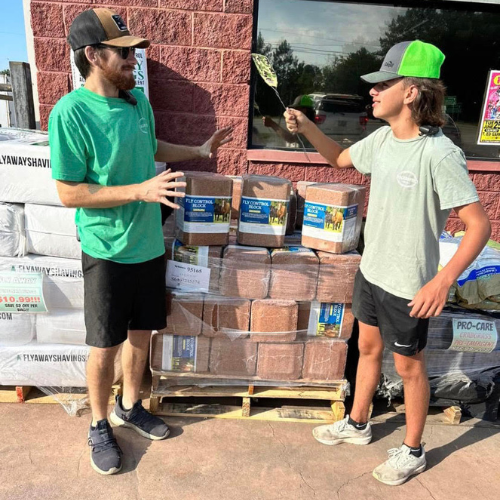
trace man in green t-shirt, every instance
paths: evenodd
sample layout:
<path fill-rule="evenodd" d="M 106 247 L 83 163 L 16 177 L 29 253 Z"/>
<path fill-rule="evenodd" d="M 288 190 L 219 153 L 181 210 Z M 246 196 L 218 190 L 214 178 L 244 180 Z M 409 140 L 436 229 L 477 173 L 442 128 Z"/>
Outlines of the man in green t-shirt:
<path fill-rule="evenodd" d="M 389 126 L 380 128 L 345 151 L 341 146 L 326 136 L 299 112 L 289 109 L 285 114 L 289 131 L 303 133 L 334 168 L 354 167 L 363 174 L 371 177 L 370 195 L 365 228 L 365 248 L 355 281 L 352 310 L 359 323 L 359 348 L 360 354 L 353 407 L 350 414 L 344 420 L 314 429 L 314 437 L 321 443 L 332 445 L 343 443 L 368 444 L 372 436 L 368 415 L 369 407 L 379 381 L 384 347 L 393 352 L 395 367 L 403 380 L 406 414 L 406 436 L 401 447 L 390 450 L 389 459 L 372 472 L 376 479 L 390 485 L 402 485 L 410 476 L 422 472 L 426 466 L 425 451 L 421 443 L 429 401 L 429 387 L 423 351 L 426 345 L 429 317 L 439 315 L 446 302 L 450 286 L 477 256 L 488 240 L 491 230 L 489 220 L 481 205 L 475 188 L 468 176 L 465 155 L 443 133 L 440 127 L 445 123 L 442 111 L 445 89 L 439 78 L 444 56 L 436 46 L 418 41 L 400 42 L 390 49 L 379 71 L 361 77 L 375 86 L 369 91 L 373 101 L 373 117 L 385 120 Z M 466 226 L 466 232 L 456 254 L 438 274 L 439 251 L 438 240 L 452 208 Z"/>
<path fill-rule="evenodd" d="M 148 353 L 151 331 L 166 327 L 165 272 L 164 245 L 160 206 L 179 208 L 172 198 L 185 196 L 175 188 L 184 187 L 186 183 L 176 181 L 184 174 L 167 171 L 155 176 L 155 161 L 171 162 L 212 157 L 220 146 L 230 141 L 231 127 L 219 130 L 201 147 L 179 146 L 156 140 L 154 117 L 148 101 L 142 92 L 134 88 L 135 48 L 148 48 L 150 41 L 131 35 L 121 17 L 110 9 L 96 8 L 82 13 L 72 22 L 68 40 L 75 54 L 75 63 L 86 81 L 84 86 L 66 95 L 56 104 L 49 118 L 49 137 L 53 178 L 57 180 L 58 195 L 65 206 L 77 208 L 76 221 L 81 242 L 85 293 L 85 319 L 88 345 L 92 346 L 87 366 L 87 380 L 93 419 L 89 431 L 92 467 L 101 474 L 114 474 L 122 468 L 121 452 L 107 419 L 107 405 L 114 374 L 114 357 L 122 345 L 123 395 L 118 397 L 110 418 L 114 424 L 131 428 L 151 440 L 161 440 L 169 435 L 169 428 L 161 419 L 152 415 L 144 409 L 139 398 L 140 385 Z"/>

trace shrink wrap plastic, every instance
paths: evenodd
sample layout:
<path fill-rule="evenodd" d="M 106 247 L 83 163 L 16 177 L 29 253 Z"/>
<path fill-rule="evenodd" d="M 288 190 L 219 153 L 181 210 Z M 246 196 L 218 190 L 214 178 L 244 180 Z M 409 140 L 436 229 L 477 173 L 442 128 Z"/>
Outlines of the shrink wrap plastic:
<path fill-rule="evenodd" d="M 167 293 L 167 328 L 154 334 L 151 349 L 151 368 L 154 375 L 168 375 L 169 380 L 182 384 L 264 384 L 329 386 L 343 379 L 347 352 L 346 340 L 350 338 L 354 321 L 350 303 L 342 299 L 352 297 L 353 278 L 359 264 L 359 255 L 331 255 L 323 263 L 314 251 L 298 246 L 270 250 L 266 248 L 229 245 L 222 250 L 218 247 L 186 247 L 181 252 L 169 241 L 167 248 L 174 249 L 167 253 L 178 262 L 186 262 L 186 255 L 194 256 L 189 262 L 199 262 L 199 255 L 203 255 L 205 271 L 210 270 L 210 290 L 194 284 L 176 289 L 169 289 Z M 321 287 L 323 301 L 319 302 L 316 297 L 319 274 L 338 281 Z M 215 248 L 221 257 L 209 257 L 208 248 Z M 213 272 L 218 276 L 218 290 L 214 283 Z"/>

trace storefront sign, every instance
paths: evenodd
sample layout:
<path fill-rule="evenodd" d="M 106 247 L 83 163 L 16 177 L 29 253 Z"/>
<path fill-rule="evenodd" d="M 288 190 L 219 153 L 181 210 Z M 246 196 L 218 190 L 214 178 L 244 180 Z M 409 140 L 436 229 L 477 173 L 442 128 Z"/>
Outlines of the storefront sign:
<path fill-rule="evenodd" d="M 47 312 L 43 294 L 43 280 L 42 273 L 21 273 L 9 271 L 0 272 L 0 312 L 23 313 L 36 313 Z"/>
<path fill-rule="evenodd" d="M 463 319 L 453 318 L 453 341 L 448 350 L 467 352 L 475 352 L 490 353 L 495 349 L 497 342 L 497 332 L 495 322 L 491 321 L 487 321 L 464 317 Z"/>
<path fill-rule="evenodd" d="M 478 144 L 483 145 L 500 144 L 500 70 L 493 70 L 489 72 L 483 105 L 481 121 L 479 128 Z"/>

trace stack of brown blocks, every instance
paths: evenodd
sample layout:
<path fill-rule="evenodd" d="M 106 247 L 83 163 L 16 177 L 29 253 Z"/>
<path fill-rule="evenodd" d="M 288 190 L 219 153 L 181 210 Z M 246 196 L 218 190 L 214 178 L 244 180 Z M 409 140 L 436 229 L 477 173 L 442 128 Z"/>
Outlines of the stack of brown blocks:
<path fill-rule="evenodd" d="M 354 276 L 359 267 L 361 256 L 355 252 L 345 253 L 350 242 L 314 242 L 302 237 L 304 246 L 324 248 L 329 251 L 314 251 L 295 244 L 299 249 L 282 248 L 286 236 L 269 235 L 238 231 L 237 243 L 224 247 L 215 244 L 212 235 L 202 242 L 209 245 L 209 266 L 211 270 L 210 291 L 221 295 L 170 292 L 168 296 L 168 327 L 158 333 L 195 337 L 197 358 L 194 373 L 239 380 L 257 380 L 275 382 L 302 382 L 306 384 L 327 384 L 343 379 L 347 350 L 346 340 L 351 336 L 354 319 L 351 309 Z M 291 183 L 284 179 L 260 176 L 245 176 L 232 179 L 232 218 L 239 214 L 241 196 L 267 200 L 289 199 L 288 233 L 292 233 L 295 214 L 300 218 L 306 198 L 316 203 L 344 206 L 359 203 L 358 219 L 361 219 L 365 188 L 342 185 L 328 185 L 299 181 L 297 197 L 290 195 Z M 315 317 L 311 315 L 311 303 L 318 304 L 344 304 L 339 338 L 328 338 L 325 331 L 313 332 Z M 153 335 L 151 362 L 152 369 L 161 371 L 163 365 L 163 335 Z M 191 193 L 207 195 L 200 181 L 202 176 L 194 175 L 188 185 Z M 191 250 L 178 251 L 180 259 L 190 263 Z M 336 335 L 333 327 L 329 334 Z M 271 254 L 266 247 L 274 248 Z"/>

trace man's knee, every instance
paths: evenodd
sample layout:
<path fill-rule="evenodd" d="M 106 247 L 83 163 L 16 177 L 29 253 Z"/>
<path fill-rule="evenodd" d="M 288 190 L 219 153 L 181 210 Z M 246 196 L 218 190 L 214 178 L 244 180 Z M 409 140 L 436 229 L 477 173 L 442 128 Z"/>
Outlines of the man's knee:
<path fill-rule="evenodd" d="M 104 348 L 92 347 L 90 353 L 89 362 L 99 366 L 107 366 L 113 362 L 120 347 L 120 345 L 112 347 Z"/>
<path fill-rule="evenodd" d="M 422 354 L 420 353 L 414 356 L 405 356 L 397 354 L 394 354 L 395 367 L 398 374 L 403 380 L 410 380 L 419 378 L 423 377 L 427 378 L 425 362 Z"/>

